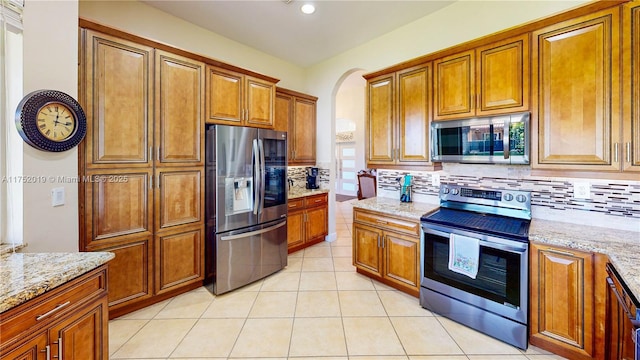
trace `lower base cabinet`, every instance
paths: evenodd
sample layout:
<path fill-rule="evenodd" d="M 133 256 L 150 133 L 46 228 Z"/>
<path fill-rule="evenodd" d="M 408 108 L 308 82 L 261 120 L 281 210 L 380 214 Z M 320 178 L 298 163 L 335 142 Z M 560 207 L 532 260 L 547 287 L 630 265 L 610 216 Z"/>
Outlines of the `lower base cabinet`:
<path fill-rule="evenodd" d="M 420 256 L 420 229 L 419 222 L 400 217 L 391 216 L 369 210 L 354 208 L 353 239 L 353 264 L 356 268 L 357 272 L 366 275 L 397 289 L 417 297 L 419 296 Z"/>
<path fill-rule="evenodd" d="M 0 332 L 2 336 L 0 344 L 0 358 L 4 360 L 53 359 L 96 360 L 108 359 L 108 309 L 106 279 L 108 268 L 104 265 L 70 282 L 3 313 L 0 319 Z"/>
<path fill-rule="evenodd" d="M 604 337 L 606 297 L 606 265 L 607 259 L 605 255 L 532 243 L 530 249 L 531 258 L 530 305 L 530 344 L 569 359 L 605 359 Z"/>
<path fill-rule="evenodd" d="M 328 233 L 328 193 L 324 193 L 288 200 L 287 231 L 288 253 L 294 252 L 323 241 Z"/>

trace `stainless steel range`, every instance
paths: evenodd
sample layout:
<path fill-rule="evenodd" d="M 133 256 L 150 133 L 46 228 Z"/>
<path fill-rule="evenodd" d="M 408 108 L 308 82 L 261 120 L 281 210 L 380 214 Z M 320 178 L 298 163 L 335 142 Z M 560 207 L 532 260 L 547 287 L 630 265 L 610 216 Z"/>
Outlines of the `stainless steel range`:
<path fill-rule="evenodd" d="M 422 259 L 422 274 L 420 294 L 420 303 L 424 308 L 463 324 L 522 349 L 526 349 L 528 342 L 528 234 L 531 217 L 531 192 L 474 188 L 442 183 L 440 190 L 440 209 L 421 218 L 423 234 Z"/>

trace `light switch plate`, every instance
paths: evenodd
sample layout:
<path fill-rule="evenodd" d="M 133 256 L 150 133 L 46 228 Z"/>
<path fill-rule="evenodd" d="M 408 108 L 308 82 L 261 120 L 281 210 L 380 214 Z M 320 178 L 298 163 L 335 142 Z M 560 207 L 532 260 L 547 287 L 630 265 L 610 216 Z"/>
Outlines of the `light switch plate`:
<path fill-rule="evenodd" d="M 577 199 L 590 199 L 590 183 L 588 182 L 575 182 L 574 185 L 574 198 Z"/>
<path fill-rule="evenodd" d="M 65 201 L 65 192 L 63 187 L 58 187 L 60 188 L 53 188 L 51 191 L 51 197 L 52 205 L 53 207 L 60 206 L 64 205 Z"/>
<path fill-rule="evenodd" d="M 440 174 L 436 173 L 432 173 L 434 174 L 431 174 L 431 180 L 432 186 L 440 186 Z"/>

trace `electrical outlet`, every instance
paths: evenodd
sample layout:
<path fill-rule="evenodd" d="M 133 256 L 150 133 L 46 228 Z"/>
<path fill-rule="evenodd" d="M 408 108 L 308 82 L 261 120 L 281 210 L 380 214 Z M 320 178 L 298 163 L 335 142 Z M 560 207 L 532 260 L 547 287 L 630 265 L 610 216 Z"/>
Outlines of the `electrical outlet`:
<path fill-rule="evenodd" d="M 53 188 L 51 191 L 51 197 L 52 205 L 53 207 L 60 206 L 64 205 L 65 201 L 65 192 L 63 187 L 58 187 L 60 188 Z"/>
<path fill-rule="evenodd" d="M 431 180 L 432 186 L 440 186 L 440 174 L 436 173 L 432 173 L 434 174 L 431 174 Z"/>
<path fill-rule="evenodd" d="M 577 199 L 590 199 L 590 183 L 588 182 L 575 182 L 574 185 L 574 198 Z"/>

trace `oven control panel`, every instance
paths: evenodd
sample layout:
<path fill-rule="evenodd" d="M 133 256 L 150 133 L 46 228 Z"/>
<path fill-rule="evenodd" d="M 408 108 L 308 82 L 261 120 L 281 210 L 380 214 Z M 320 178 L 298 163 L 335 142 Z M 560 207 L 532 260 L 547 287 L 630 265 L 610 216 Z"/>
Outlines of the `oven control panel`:
<path fill-rule="evenodd" d="M 477 188 L 454 184 L 441 184 L 440 191 L 440 197 L 441 201 L 452 201 L 462 203 L 476 204 L 490 206 L 527 210 L 531 210 L 531 193 L 527 191 L 495 189 Z"/>

